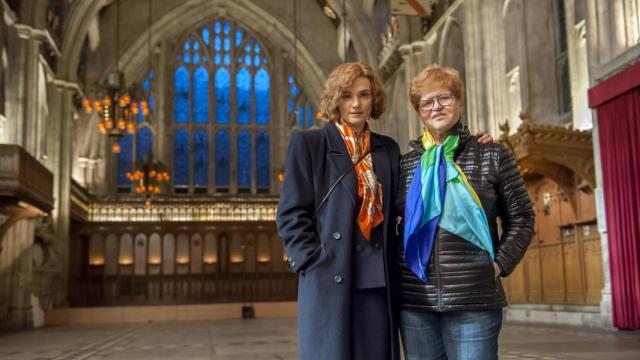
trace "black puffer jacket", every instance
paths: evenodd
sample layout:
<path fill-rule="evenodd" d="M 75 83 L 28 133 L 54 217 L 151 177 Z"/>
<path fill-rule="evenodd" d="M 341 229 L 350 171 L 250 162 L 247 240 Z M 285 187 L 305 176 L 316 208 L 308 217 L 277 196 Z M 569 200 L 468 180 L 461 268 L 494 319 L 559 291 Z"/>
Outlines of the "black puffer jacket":
<path fill-rule="evenodd" d="M 535 215 L 517 164 L 511 152 L 501 144 L 479 144 L 463 125 L 459 124 L 455 129 L 461 138 L 453 160 L 460 166 L 477 194 L 485 211 L 493 241 L 495 260 L 500 267 L 503 278 L 511 273 L 522 258 L 532 238 Z M 506 306 L 506 300 L 500 280 L 495 278 L 493 265 L 488 253 L 465 240 L 439 227 L 430 261 L 427 281 L 423 282 L 405 266 L 402 240 L 399 248 L 400 303 L 402 309 L 420 311 L 476 310 L 498 308 Z M 404 155 L 401 160 L 398 202 L 398 209 L 404 209 L 406 196 L 423 149 L 419 141 L 409 143 L 414 150 Z M 502 220 L 502 234 L 498 237 L 497 216 Z"/>

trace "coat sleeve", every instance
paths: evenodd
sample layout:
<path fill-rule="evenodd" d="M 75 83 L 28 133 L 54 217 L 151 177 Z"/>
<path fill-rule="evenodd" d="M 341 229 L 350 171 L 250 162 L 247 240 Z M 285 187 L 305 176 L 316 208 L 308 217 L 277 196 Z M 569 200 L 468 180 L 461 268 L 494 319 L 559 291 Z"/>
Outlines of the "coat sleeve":
<path fill-rule="evenodd" d="M 320 250 L 320 242 L 312 219 L 315 209 L 314 192 L 311 156 L 303 135 L 299 132 L 292 132 L 285 162 L 285 178 L 280 197 L 276 218 L 278 233 L 283 240 L 288 264 L 292 271 L 297 272 L 303 270 L 305 266 Z"/>
<path fill-rule="evenodd" d="M 503 230 L 498 248 L 495 255 L 495 260 L 501 268 L 501 276 L 508 276 L 516 267 L 524 255 L 530 243 L 533 233 L 535 218 L 535 214 L 517 163 L 510 150 L 500 144 L 500 153 L 498 166 L 500 182 L 498 191 L 497 210 L 501 220 Z"/>

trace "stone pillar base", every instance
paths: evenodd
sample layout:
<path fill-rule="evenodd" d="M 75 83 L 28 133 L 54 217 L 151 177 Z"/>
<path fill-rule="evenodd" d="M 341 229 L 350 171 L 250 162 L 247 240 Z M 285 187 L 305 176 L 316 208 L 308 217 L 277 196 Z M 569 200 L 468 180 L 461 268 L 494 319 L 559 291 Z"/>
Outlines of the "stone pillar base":
<path fill-rule="evenodd" d="M 525 322 L 580 326 L 599 328 L 612 329 L 611 317 L 606 314 L 601 313 L 600 306 L 564 305 L 532 304 L 519 304 L 507 306 L 504 311 L 504 321 Z"/>
<path fill-rule="evenodd" d="M 21 307 L 9 307 L 7 310 L 8 316 L 6 321 L 0 322 L 0 328 L 3 329 L 17 330 L 18 329 L 27 329 L 34 328 L 33 309 L 31 305 Z"/>

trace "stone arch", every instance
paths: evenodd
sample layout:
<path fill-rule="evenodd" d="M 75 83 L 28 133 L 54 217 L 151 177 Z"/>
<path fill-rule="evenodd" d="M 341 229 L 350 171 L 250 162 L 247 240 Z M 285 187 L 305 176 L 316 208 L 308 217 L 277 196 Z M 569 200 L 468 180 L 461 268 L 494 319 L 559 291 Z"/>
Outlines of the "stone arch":
<path fill-rule="evenodd" d="M 360 19 L 368 19 L 369 17 L 365 12 L 365 10 L 360 2 L 350 1 L 346 1 L 346 20 L 347 31 L 350 35 L 352 39 L 355 39 L 354 43 L 355 51 L 359 56 L 359 60 L 363 61 L 371 65 L 372 67 L 377 68 L 377 55 L 376 44 L 378 44 L 377 38 L 378 34 L 373 33 L 370 29 L 368 22 Z M 340 0 L 328 0 L 329 5 L 333 8 L 341 19 L 343 19 L 343 2 Z"/>
<path fill-rule="evenodd" d="M 77 70 L 80 59 L 81 50 L 90 25 L 93 19 L 104 5 L 104 2 L 100 0 L 88 0 L 84 1 L 74 1 L 63 29 L 63 42 L 58 70 L 58 78 L 72 82 L 77 80 Z"/>
<path fill-rule="evenodd" d="M 408 112 L 413 110 L 408 99 L 408 91 L 407 78 L 402 73 L 398 73 L 393 81 L 393 85 L 389 102 L 391 106 L 390 109 L 405 109 L 405 111 L 389 111 L 386 123 L 393 128 L 387 130 L 390 134 L 394 134 L 394 137 L 398 142 L 403 153 L 409 149 L 407 144 L 417 133 L 421 126 L 420 124 L 411 123 L 412 119 Z"/>
<path fill-rule="evenodd" d="M 438 61 L 441 65 L 453 68 L 459 71 L 464 85 L 465 81 L 465 52 L 462 28 L 456 19 L 450 16 L 446 21 L 442 32 L 438 55 Z"/>
<path fill-rule="evenodd" d="M 151 28 L 139 34 L 130 46 L 125 48 L 120 59 L 121 68 L 127 79 L 132 79 L 134 75 L 143 71 L 147 65 L 147 41 L 151 30 L 151 44 L 156 44 L 165 39 L 171 39 L 181 34 L 185 34 L 200 24 L 219 16 L 223 16 L 233 20 L 244 29 L 255 34 L 269 34 L 261 37 L 271 44 L 278 44 L 288 53 L 294 53 L 294 35 L 288 25 L 280 21 L 262 8 L 247 0 L 241 0 L 224 4 L 220 1 L 200 0 L 189 0 L 155 21 Z M 300 39 L 297 43 L 299 73 L 311 96 L 319 98 L 324 81 L 325 74 L 305 44 Z M 107 68 L 103 70 L 103 78 L 107 74 L 113 64 L 109 64 Z"/>

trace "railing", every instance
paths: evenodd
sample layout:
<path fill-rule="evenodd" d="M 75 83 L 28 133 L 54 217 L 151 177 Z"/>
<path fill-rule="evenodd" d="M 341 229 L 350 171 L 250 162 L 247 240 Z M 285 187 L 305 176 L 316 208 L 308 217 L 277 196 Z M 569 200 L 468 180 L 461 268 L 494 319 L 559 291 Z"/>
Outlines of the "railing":
<path fill-rule="evenodd" d="M 219 200 L 213 199 L 206 201 L 156 201 L 152 207 L 146 208 L 140 202 L 98 202 L 90 204 L 89 221 L 94 222 L 185 222 L 202 221 L 206 222 L 219 221 L 252 221 L 275 221 L 275 217 L 278 199 L 272 197 L 263 199 L 247 198 L 228 198 Z"/>

